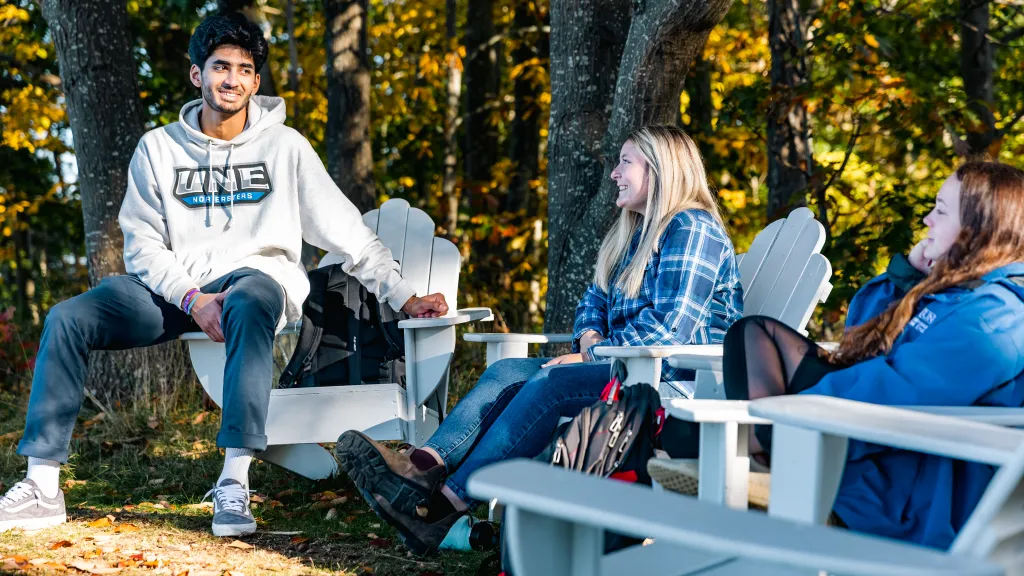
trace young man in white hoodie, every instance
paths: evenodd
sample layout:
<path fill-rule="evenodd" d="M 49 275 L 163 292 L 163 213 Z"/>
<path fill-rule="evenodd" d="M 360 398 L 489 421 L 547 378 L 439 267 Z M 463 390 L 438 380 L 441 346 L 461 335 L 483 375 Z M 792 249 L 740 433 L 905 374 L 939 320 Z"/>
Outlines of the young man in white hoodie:
<path fill-rule="evenodd" d="M 225 465 L 211 492 L 214 502 L 213 534 L 232 537 L 256 531 L 249 505 L 248 467 L 255 452 L 266 448 L 265 423 L 271 387 L 273 338 L 286 322 L 298 319 L 310 287 L 300 260 L 302 239 L 344 257 L 343 269 L 393 308 L 419 317 L 444 315 L 448 308 L 441 294 L 417 297 L 388 250 L 363 223 L 359 212 L 335 185 L 309 143 L 297 131 L 284 126 L 285 106 L 283 99 L 255 96 L 268 47 L 260 29 L 238 14 L 210 16 L 194 31 L 189 47 L 191 80 L 203 97 L 182 107 L 178 122 L 144 134 L 130 163 L 129 183 L 118 220 L 124 233 L 124 259 L 128 275 L 105 278 L 98 286 L 50 309 L 40 342 L 25 428 L 17 453 L 29 458 L 27 476 L 0 498 L 0 531 L 56 525 L 66 520 L 64 497 L 58 481 L 60 463 L 67 461 L 70 438 L 82 400 L 89 351 L 136 348 L 166 342 L 197 328 L 226 345 L 223 414 L 217 444 L 226 451 Z"/>

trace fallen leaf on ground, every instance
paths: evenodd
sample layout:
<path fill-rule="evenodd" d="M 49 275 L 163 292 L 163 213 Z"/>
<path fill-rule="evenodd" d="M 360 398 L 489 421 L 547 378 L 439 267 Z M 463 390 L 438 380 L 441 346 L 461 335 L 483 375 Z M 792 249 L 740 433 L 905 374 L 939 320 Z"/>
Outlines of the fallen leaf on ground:
<path fill-rule="evenodd" d="M 91 418 L 85 421 L 83 424 L 84 427 L 89 427 L 94 425 L 104 420 L 106 416 L 106 412 L 100 412 Z"/>
<path fill-rule="evenodd" d="M 253 502 L 259 503 L 263 503 L 266 501 L 264 496 L 257 494 L 253 494 L 251 495 L 250 496 L 250 501 Z"/>
<path fill-rule="evenodd" d="M 377 529 L 381 527 L 381 524 L 377 523 L 374 523 L 369 526 L 372 528 Z"/>
<path fill-rule="evenodd" d="M 78 486 L 85 485 L 88 481 L 80 480 L 74 480 L 70 479 L 65 481 L 64 486 L 69 489 L 75 487 L 73 486 Z"/>
<path fill-rule="evenodd" d="M 337 510 L 336 508 L 332 508 L 326 513 L 325 518 L 325 520 L 333 520 L 338 517 L 337 516 Z"/>
<path fill-rule="evenodd" d="M 318 501 L 311 506 L 315 509 L 327 509 L 333 506 L 330 501 Z"/>
<path fill-rule="evenodd" d="M 99 528 L 111 526 L 112 522 L 108 517 L 103 517 L 88 523 L 87 526 L 91 528 Z"/>
<path fill-rule="evenodd" d="M 254 548 L 252 545 L 242 541 L 238 540 L 234 540 L 234 541 L 227 545 L 237 549 L 246 550 Z"/>
<path fill-rule="evenodd" d="M 369 546 L 376 548 L 388 548 L 392 545 L 389 539 L 380 538 L 376 538 L 369 541 Z"/>
<path fill-rule="evenodd" d="M 369 539 L 376 539 L 380 537 L 374 533 L 367 533 L 366 536 Z"/>
<path fill-rule="evenodd" d="M 297 492 L 296 491 L 295 489 L 287 489 L 285 490 L 280 492 L 275 495 L 275 499 L 280 499 L 289 496 L 293 495 Z"/>
<path fill-rule="evenodd" d="M 295 536 L 290 539 L 291 544 L 297 544 L 305 542 L 310 540 L 310 538 L 309 537 L 299 536 Z"/>
<path fill-rule="evenodd" d="M 120 572 L 123 568 L 117 568 L 99 564 L 94 562 L 76 561 L 68 565 L 81 571 L 96 575 L 113 574 Z"/>
<path fill-rule="evenodd" d="M 114 533 L 134 532 L 140 530 L 139 526 L 129 523 L 118 524 L 114 529 Z"/>
<path fill-rule="evenodd" d="M 348 499 L 346 496 L 341 496 L 331 501 L 332 506 L 339 506 L 344 504 L 347 503 Z"/>
<path fill-rule="evenodd" d="M 338 497 L 338 495 L 331 491 L 326 491 L 321 493 L 319 499 L 329 501 L 334 499 Z"/>
<path fill-rule="evenodd" d="M 212 509 L 214 506 L 212 502 L 200 502 L 202 503 L 186 505 L 185 508 L 200 509 Z"/>
<path fill-rule="evenodd" d="M 50 550 L 55 550 L 60 548 L 71 547 L 74 545 L 71 542 L 66 540 L 62 540 L 54 543 L 49 546 Z"/>
<path fill-rule="evenodd" d="M 10 432 L 4 434 L 0 434 L 0 442 L 7 442 L 16 440 L 20 438 L 23 434 L 23 430 L 18 430 Z"/>
<path fill-rule="evenodd" d="M 160 426 L 160 422 L 159 418 L 154 415 L 149 417 L 147 421 L 147 427 L 154 430 Z"/>
<path fill-rule="evenodd" d="M 272 509 L 282 507 L 284 506 L 280 501 L 276 500 L 271 500 L 266 504 Z"/>
<path fill-rule="evenodd" d="M 196 415 L 192 421 L 192 425 L 197 425 L 201 423 L 206 417 L 209 413 L 210 412 L 203 411 Z"/>
<path fill-rule="evenodd" d="M 163 478 L 157 478 L 149 481 L 148 484 L 150 486 L 158 486 L 162 484 L 166 480 Z"/>

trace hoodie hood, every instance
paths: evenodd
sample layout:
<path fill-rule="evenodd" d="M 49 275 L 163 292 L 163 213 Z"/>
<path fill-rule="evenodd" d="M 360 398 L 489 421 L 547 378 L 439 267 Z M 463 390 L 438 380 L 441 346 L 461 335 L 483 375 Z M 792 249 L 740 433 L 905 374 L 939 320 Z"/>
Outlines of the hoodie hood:
<path fill-rule="evenodd" d="M 179 122 L 188 139 L 194 143 L 205 147 L 211 145 L 217 147 L 233 145 L 238 146 L 245 144 L 258 137 L 261 133 L 274 126 L 284 123 L 286 115 L 286 108 L 284 100 L 279 97 L 255 95 L 250 98 L 248 105 L 248 116 L 245 129 L 232 140 L 222 140 L 208 136 L 200 130 L 198 114 L 202 107 L 203 102 L 201 98 L 187 103 L 182 107 L 179 116 Z"/>

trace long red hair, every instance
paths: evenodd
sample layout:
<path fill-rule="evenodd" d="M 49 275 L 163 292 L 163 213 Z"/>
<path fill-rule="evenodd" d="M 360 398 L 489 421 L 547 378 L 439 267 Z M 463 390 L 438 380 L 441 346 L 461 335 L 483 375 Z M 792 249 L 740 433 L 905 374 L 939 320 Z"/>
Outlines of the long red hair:
<path fill-rule="evenodd" d="M 998 267 L 1024 260 L 1024 171 L 999 162 L 970 162 L 961 166 L 955 173 L 961 184 L 959 208 L 962 228 L 959 235 L 943 258 L 937 261 L 930 274 L 880 315 L 845 332 L 838 349 L 830 358 L 834 364 L 847 365 L 888 353 L 906 325 L 910 321 L 921 298 L 979 278 Z"/>

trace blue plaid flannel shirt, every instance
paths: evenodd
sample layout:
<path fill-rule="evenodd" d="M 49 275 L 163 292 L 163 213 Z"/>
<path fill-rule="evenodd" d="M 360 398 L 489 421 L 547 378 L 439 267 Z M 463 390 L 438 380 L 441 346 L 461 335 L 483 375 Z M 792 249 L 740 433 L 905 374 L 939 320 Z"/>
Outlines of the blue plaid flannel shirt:
<path fill-rule="evenodd" d="M 579 352 L 579 340 L 583 333 L 592 329 L 606 338 L 597 345 L 624 346 L 648 346 L 722 343 L 729 327 L 742 316 L 742 289 L 733 245 L 724 228 L 706 211 L 693 209 L 677 214 L 659 241 L 658 250 L 651 256 L 638 298 L 630 299 L 613 283 L 609 294 L 593 284 L 586 290 L 576 310 L 573 351 Z M 661 379 L 671 385 L 680 393 L 667 396 L 692 395 L 692 371 L 673 368 L 664 362 Z M 617 277 L 631 260 L 639 244 L 640 234 L 638 230 L 626 255 L 616 273 Z"/>

